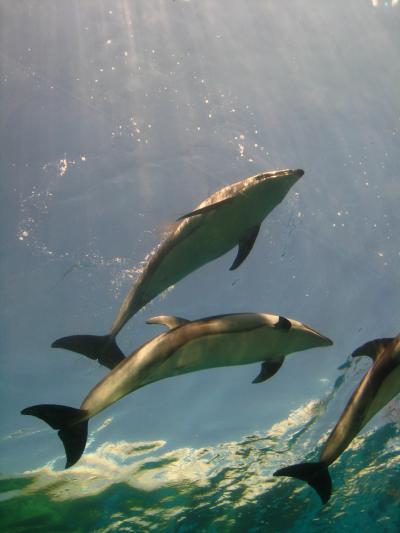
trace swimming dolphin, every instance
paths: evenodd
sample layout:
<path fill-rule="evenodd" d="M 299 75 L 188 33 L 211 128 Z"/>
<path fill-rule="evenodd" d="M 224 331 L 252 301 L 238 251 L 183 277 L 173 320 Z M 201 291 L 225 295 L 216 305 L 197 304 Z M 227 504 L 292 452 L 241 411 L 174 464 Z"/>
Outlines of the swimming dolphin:
<path fill-rule="evenodd" d="M 165 378 L 208 368 L 245 364 L 263 361 L 260 372 L 252 383 L 258 383 L 266 380 L 277 372 L 288 354 L 306 349 L 331 345 L 332 341 L 309 327 L 297 321 L 278 316 L 259 313 L 246 313 L 215 316 L 191 322 L 183 318 L 166 316 L 154 317 L 147 322 L 155 324 L 164 324 L 170 329 L 152 339 L 115 366 L 112 371 L 89 392 L 79 409 L 58 405 L 45 404 L 32 406 L 23 410 L 22 414 L 37 416 L 56 429 L 64 445 L 67 459 L 66 468 L 70 467 L 81 457 L 86 445 L 88 426 L 88 420 L 126 395 L 146 385 Z"/>
<path fill-rule="evenodd" d="M 317 491 L 323 504 L 327 502 L 331 496 L 332 486 L 328 466 L 335 461 L 373 416 L 400 392 L 400 335 L 395 338 L 388 338 L 376 339 L 365 344 L 353 352 L 352 356 L 368 355 L 375 361 L 359 384 L 346 406 L 323 448 L 317 463 L 302 463 L 283 468 L 275 472 L 273 476 L 289 476 L 305 481 Z"/>
<path fill-rule="evenodd" d="M 111 368 L 115 363 L 123 360 L 124 355 L 116 344 L 116 336 L 129 319 L 156 296 L 192 272 L 209 262 L 223 255 L 237 245 L 239 250 L 230 270 L 237 269 L 251 251 L 263 220 L 284 198 L 290 189 L 304 173 L 302 169 L 296 170 L 283 170 L 261 173 L 225 187 L 213 194 L 196 207 L 194 211 L 180 217 L 177 226 L 161 244 L 154 249 L 147 264 L 138 279 L 131 287 L 119 310 L 108 335 L 103 336 L 85 335 L 77 335 L 61 338 L 52 343 L 52 347 L 60 347 L 83 354 L 93 359 L 99 359 L 100 363 Z"/>

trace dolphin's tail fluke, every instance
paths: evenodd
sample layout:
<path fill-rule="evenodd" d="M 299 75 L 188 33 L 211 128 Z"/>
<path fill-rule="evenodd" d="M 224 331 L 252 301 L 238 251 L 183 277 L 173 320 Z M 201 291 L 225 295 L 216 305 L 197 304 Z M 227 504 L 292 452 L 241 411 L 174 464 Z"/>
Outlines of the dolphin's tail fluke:
<path fill-rule="evenodd" d="M 87 415 L 86 411 L 61 405 L 42 404 L 29 407 L 21 411 L 21 414 L 35 416 L 43 420 L 47 423 L 54 429 L 59 430 L 58 435 L 63 443 L 67 459 L 65 468 L 68 468 L 77 462 L 83 453 L 86 445 L 88 429 L 88 419 L 81 420 Z"/>
<path fill-rule="evenodd" d="M 273 475 L 276 476 L 288 476 L 305 481 L 316 490 L 320 497 L 323 504 L 327 503 L 331 495 L 332 489 L 332 485 L 330 475 L 327 466 L 323 463 L 318 462 L 314 463 L 303 463 L 297 464 L 277 470 Z"/>
<path fill-rule="evenodd" d="M 115 337 L 108 335 L 101 336 L 87 335 L 74 335 L 72 336 L 64 337 L 57 340 L 52 343 L 52 347 L 67 349 L 84 355 L 92 359 L 97 360 L 103 365 L 110 369 L 112 369 L 120 362 L 126 358 L 116 343 Z"/>

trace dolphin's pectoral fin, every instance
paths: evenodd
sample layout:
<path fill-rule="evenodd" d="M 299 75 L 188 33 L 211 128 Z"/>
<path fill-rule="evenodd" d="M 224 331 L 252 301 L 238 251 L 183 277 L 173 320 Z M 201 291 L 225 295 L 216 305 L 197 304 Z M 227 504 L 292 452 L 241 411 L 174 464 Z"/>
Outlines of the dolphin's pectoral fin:
<path fill-rule="evenodd" d="M 259 383 L 263 382 L 273 376 L 281 367 L 284 360 L 284 356 L 279 359 L 274 361 L 266 361 L 262 363 L 260 372 L 256 378 L 251 383 Z"/>
<path fill-rule="evenodd" d="M 170 329 L 173 329 L 177 327 L 181 326 L 190 322 L 189 320 L 180 317 L 163 315 L 161 316 L 152 317 L 146 320 L 147 325 L 148 324 L 161 324 L 166 326 Z"/>
<path fill-rule="evenodd" d="M 251 251 L 253 247 L 257 237 L 260 229 L 260 225 L 253 227 L 245 239 L 241 240 L 238 244 L 238 252 L 236 257 L 232 265 L 229 270 L 234 270 L 239 267 L 242 263 L 247 257 Z"/>
<path fill-rule="evenodd" d="M 206 206 L 195 210 L 182 216 L 177 219 L 177 221 L 180 221 L 184 219 L 203 214 L 206 214 L 217 209 L 222 205 L 224 205 L 231 202 L 232 198 L 231 197 L 223 200 Z"/>
<path fill-rule="evenodd" d="M 371 357 L 375 361 L 378 357 L 387 347 L 389 345 L 393 342 L 394 338 L 378 338 L 380 339 L 375 339 L 366 343 L 357 349 L 352 353 L 352 357 L 356 357 L 364 355 Z"/>
<path fill-rule="evenodd" d="M 286 318 L 280 315 L 278 321 L 274 324 L 274 328 L 279 329 L 289 330 L 292 326 L 292 323 Z"/>

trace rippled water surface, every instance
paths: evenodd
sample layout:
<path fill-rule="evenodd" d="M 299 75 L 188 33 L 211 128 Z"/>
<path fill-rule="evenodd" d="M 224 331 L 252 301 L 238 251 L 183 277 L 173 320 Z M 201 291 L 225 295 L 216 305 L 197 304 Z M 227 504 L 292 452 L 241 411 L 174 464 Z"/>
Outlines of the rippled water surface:
<path fill-rule="evenodd" d="M 17 1 L 0 1 L 1 335 L 0 348 L 0 530 L 7 532 L 262 532 L 377 531 L 390 533 L 400 531 L 399 398 L 395 398 L 372 420 L 331 467 L 334 492 L 326 507 L 307 484 L 271 475 L 280 467 L 305 460 L 313 460 L 370 363 L 367 358 L 349 359 L 351 352 L 367 340 L 399 334 L 400 134 L 400 6 L 397 1 L 237 0 L 121 0 Z M 80 462 L 64 471 L 64 451 L 56 433 L 38 419 L 20 416 L 20 410 L 31 404 L 54 403 L 78 407 L 88 391 L 108 373 L 103 367 L 78 354 L 49 348 L 54 340 L 67 334 L 106 334 L 132 281 L 140 274 L 150 254 L 178 218 L 219 188 L 261 171 L 301 167 L 306 173 L 264 222 L 252 252 L 240 268 L 230 273 L 234 251 L 203 267 L 151 302 L 129 322 L 117 339 L 127 354 L 162 330 L 144 323 L 150 316 L 170 314 L 193 319 L 211 315 L 249 311 L 284 315 L 311 325 L 335 341 L 332 347 L 305 351 L 289 356 L 278 373 L 265 383 L 252 384 L 260 364 L 207 370 L 157 382 L 131 394 L 90 421 L 88 445 Z"/>

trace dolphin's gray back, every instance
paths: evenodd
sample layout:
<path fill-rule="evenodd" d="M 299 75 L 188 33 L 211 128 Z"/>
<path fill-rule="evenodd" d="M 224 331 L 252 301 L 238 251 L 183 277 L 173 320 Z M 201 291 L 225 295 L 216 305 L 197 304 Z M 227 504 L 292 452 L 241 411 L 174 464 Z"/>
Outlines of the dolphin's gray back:
<path fill-rule="evenodd" d="M 320 461 L 330 465 L 347 447 L 353 439 L 371 419 L 381 409 L 400 392 L 400 360 L 394 356 L 394 350 L 399 349 L 400 341 L 399 336 L 378 358 L 365 375 L 352 395 L 335 427 L 331 433 L 322 451 Z"/>
<path fill-rule="evenodd" d="M 157 346 L 153 356 L 154 365 L 146 379 L 146 384 L 161 379 L 213 367 L 246 364 L 264 360 L 270 349 L 275 354 L 275 342 L 279 335 L 279 331 L 274 331 L 272 320 L 278 318 L 273 315 L 250 314 L 223 315 L 192 322 L 170 331 Z M 270 343 L 267 336 L 271 336 Z"/>

